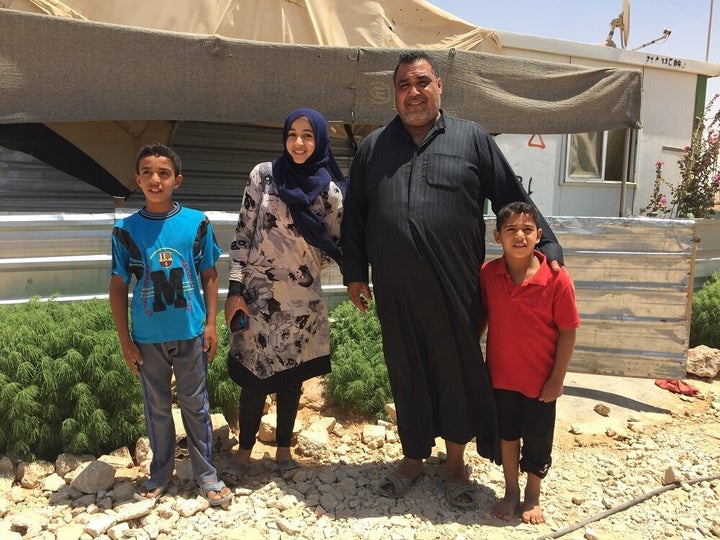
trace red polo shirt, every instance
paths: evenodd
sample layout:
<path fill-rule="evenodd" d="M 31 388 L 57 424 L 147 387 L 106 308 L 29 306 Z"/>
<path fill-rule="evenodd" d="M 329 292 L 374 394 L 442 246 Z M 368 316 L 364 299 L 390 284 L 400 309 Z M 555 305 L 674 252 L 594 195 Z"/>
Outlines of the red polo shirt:
<path fill-rule="evenodd" d="M 580 327 L 580 321 L 575 301 L 574 288 L 571 278 L 565 271 L 554 272 L 549 266 L 545 258 L 538 250 L 534 254 L 541 260 L 541 266 L 534 276 L 520 285 L 515 285 L 506 269 L 504 257 L 485 263 L 480 272 L 480 282 L 484 304 L 489 313 L 486 354 L 486 359 L 493 388 L 517 391 L 531 398 L 537 398 L 553 368 L 559 328 L 568 329 Z"/>

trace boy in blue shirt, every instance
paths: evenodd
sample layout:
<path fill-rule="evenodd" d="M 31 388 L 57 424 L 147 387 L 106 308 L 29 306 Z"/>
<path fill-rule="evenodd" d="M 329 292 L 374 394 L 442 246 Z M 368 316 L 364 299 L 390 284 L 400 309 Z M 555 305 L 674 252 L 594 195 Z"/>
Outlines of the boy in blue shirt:
<path fill-rule="evenodd" d="M 175 373 L 177 396 L 187 437 L 188 449 L 195 477 L 202 495 L 213 506 L 224 504 L 232 498 L 232 493 L 217 476 L 217 471 L 211 462 L 212 430 L 206 386 L 208 364 L 214 357 L 217 348 L 216 321 L 218 289 L 216 263 L 221 251 L 216 242 L 211 224 L 204 214 L 173 202 L 173 193 L 182 184 L 181 161 L 173 150 L 161 144 L 143 146 L 137 156 L 135 180 L 145 196 L 145 207 L 134 214 L 117 222 L 112 232 L 112 262 L 109 292 L 111 308 L 125 361 L 142 382 L 146 425 L 153 454 L 149 479 L 135 497 L 157 500 L 166 490 L 172 479 L 175 453 L 175 433 L 171 407 L 171 377 Z M 129 286 L 133 275 L 136 279 L 131 303 L 132 333 L 129 326 L 128 309 Z"/>

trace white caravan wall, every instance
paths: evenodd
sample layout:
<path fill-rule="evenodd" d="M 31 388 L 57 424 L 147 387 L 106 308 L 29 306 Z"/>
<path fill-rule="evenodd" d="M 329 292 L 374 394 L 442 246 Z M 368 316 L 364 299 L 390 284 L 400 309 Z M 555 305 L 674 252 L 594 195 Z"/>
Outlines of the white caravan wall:
<path fill-rule="evenodd" d="M 672 72 L 655 69 L 645 69 L 643 80 L 643 97 L 641 109 L 643 128 L 639 133 L 638 148 L 643 150 L 638 153 L 637 168 L 637 180 L 639 184 L 639 191 L 635 209 L 636 213 L 647 205 L 651 196 L 655 177 L 655 162 L 664 161 L 663 171 L 666 179 L 677 186 L 681 178 L 677 162 L 682 154 L 682 149 L 690 144 L 692 133 L 692 121 L 694 114 L 694 101 L 688 98 L 696 94 L 697 76 L 691 73 Z M 670 201 L 669 193 L 665 190 Z"/>
<path fill-rule="evenodd" d="M 643 78 L 643 89 L 641 109 L 642 129 L 638 130 L 634 172 L 630 171 L 630 177 L 635 183 L 628 183 L 625 208 L 620 210 L 621 182 L 565 182 L 565 137 L 543 136 L 547 152 L 536 162 L 539 155 L 536 149 L 527 147 L 527 137 L 502 136 L 501 147 L 522 178 L 533 176 L 533 191 L 542 212 L 548 215 L 600 216 L 636 215 L 649 203 L 655 177 L 655 162 L 664 161 L 665 178 L 676 186 L 680 179 L 677 164 L 684 147 L 690 144 L 697 86 L 699 73 L 709 74 L 715 66 L 694 61 L 671 58 L 650 52 L 623 50 L 505 32 L 499 32 L 504 46 L 502 55 L 597 67 L 618 67 L 641 70 Z M 535 190 L 536 178 L 543 187 L 542 194 Z M 547 200 L 552 185 L 553 202 Z M 549 156 L 551 147 L 555 154 L 554 158 Z M 552 181 L 546 176 L 552 174 Z"/>
<path fill-rule="evenodd" d="M 522 177 L 524 186 L 527 191 L 530 178 L 533 178 L 530 187 L 532 200 L 545 216 L 554 215 L 562 215 L 558 210 L 557 200 L 558 180 L 561 150 L 561 146 L 564 136 L 560 135 L 541 135 L 545 149 L 527 145 L 531 139 L 534 144 L 541 142 L 540 136 L 501 134 L 496 137 L 496 141 L 517 174 Z"/>

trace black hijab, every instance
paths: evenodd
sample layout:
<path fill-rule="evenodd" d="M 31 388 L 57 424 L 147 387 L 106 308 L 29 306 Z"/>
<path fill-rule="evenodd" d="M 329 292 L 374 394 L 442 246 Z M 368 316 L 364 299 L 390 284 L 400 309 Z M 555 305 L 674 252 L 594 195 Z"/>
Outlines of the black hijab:
<path fill-rule="evenodd" d="M 335 260 L 342 270 L 342 255 L 334 243 L 322 219 L 310 210 L 310 206 L 315 200 L 328 186 L 332 179 L 344 197 L 347 185 L 347 180 L 337 164 L 330 148 L 328 127 L 325 118 L 317 111 L 307 108 L 299 108 L 290 113 L 285 122 L 283 130 L 283 146 L 285 146 L 292 123 L 299 117 L 306 117 L 312 126 L 315 140 L 315 150 L 303 164 L 296 164 L 285 147 L 283 155 L 272 161 L 272 170 L 279 197 L 288 206 L 296 228 L 308 243 L 318 248 Z"/>

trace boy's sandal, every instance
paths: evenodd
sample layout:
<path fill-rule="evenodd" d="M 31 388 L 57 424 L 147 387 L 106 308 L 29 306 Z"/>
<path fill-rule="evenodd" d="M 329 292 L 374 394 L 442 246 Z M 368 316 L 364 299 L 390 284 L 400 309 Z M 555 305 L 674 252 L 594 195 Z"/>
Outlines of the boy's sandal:
<path fill-rule="evenodd" d="M 285 480 L 292 480 L 297 473 L 301 470 L 301 466 L 293 459 L 289 459 L 278 462 L 281 477 Z"/>
<path fill-rule="evenodd" d="M 209 487 L 200 489 L 200 495 L 209 502 L 210 506 L 220 506 L 232 500 L 233 494 L 229 488 L 225 486 L 219 488 L 215 484 Z M 211 493 L 216 494 L 217 498 L 211 497 Z"/>
<path fill-rule="evenodd" d="M 133 497 L 134 500 L 141 501 L 149 500 L 156 501 L 167 491 L 167 485 L 150 488 L 143 486 L 139 487 Z"/>
<path fill-rule="evenodd" d="M 240 486 L 249 472 L 250 468 L 250 464 L 243 464 L 235 462 L 223 468 L 220 473 L 220 479 L 224 481 L 228 485 L 233 487 Z"/>
<path fill-rule="evenodd" d="M 445 484 L 445 497 L 448 503 L 455 507 L 464 508 L 472 508 L 476 507 L 478 503 L 477 496 L 477 490 L 475 485 L 471 483 L 447 482 Z"/>

